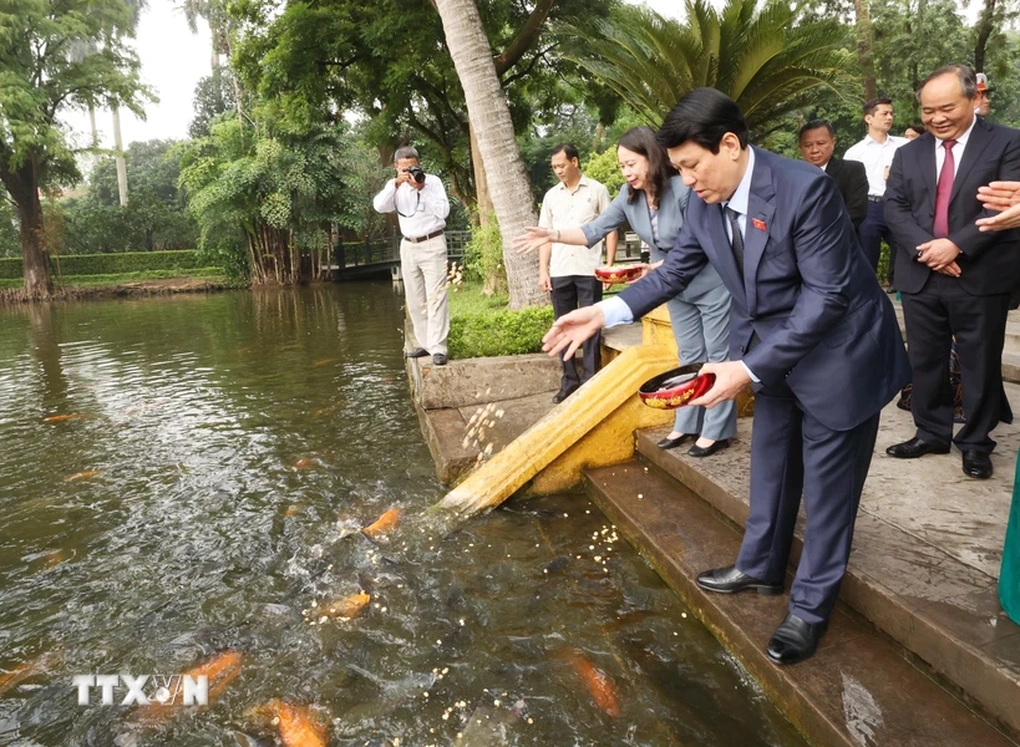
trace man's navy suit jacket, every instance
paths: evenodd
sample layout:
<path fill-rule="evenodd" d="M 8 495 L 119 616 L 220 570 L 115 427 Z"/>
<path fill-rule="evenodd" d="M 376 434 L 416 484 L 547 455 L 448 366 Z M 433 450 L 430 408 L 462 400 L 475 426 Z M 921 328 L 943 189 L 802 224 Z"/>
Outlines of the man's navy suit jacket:
<path fill-rule="evenodd" d="M 959 165 L 953 183 L 948 213 L 950 233 L 948 237 L 963 251 L 956 261 L 961 271 L 959 286 L 972 295 L 1008 294 L 1020 285 L 1020 229 L 981 233 L 975 223 L 976 219 L 997 214 L 986 209 L 977 198 L 978 187 L 997 180 L 1020 181 L 1020 131 L 990 123 L 978 117 L 962 154 L 953 151 Z M 930 133 L 926 133 L 896 150 L 885 193 L 885 217 L 900 249 L 894 258 L 896 286 L 902 291 L 912 293 L 921 292 L 932 272 L 928 266 L 916 261 L 916 247 L 933 239 L 933 227 L 938 178 L 935 151 L 938 143 Z"/>
<path fill-rule="evenodd" d="M 848 431 L 881 410 L 910 379 L 910 368 L 891 302 L 880 287 L 858 243 L 856 234 L 834 181 L 815 166 L 756 149 L 748 206 L 743 274 L 738 268 L 724 224 L 722 207 L 692 195 L 684 228 L 662 266 L 619 294 L 637 318 L 682 290 L 711 261 L 731 294 L 731 359 L 741 359 L 761 382 L 765 393 L 778 392 L 785 381 L 801 408 L 831 430 Z"/>

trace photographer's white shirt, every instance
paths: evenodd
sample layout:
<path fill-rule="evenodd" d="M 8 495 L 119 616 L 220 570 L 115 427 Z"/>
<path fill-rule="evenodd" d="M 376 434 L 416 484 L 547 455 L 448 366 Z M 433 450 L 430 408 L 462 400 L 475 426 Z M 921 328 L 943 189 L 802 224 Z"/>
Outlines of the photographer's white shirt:
<path fill-rule="evenodd" d="M 427 173 L 424 187 L 419 190 L 405 183 L 400 185 L 399 189 L 394 187 L 394 179 L 389 179 L 384 187 L 375 197 L 373 201 L 374 209 L 380 213 L 397 212 L 401 232 L 404 237 L 417 239 L 445 229 L 446 221 L 450 211 L 449 201 L 440 177 Z"/>

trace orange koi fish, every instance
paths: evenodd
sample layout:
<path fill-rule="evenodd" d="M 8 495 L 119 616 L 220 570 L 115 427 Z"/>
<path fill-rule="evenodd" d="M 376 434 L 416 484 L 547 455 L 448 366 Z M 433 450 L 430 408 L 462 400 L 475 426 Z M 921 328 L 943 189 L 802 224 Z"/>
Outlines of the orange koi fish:
<path fill-rule="evenodd" d="M 48 670 L 52 663 L 53 658 L 51 654 L 43 654 L 34 658 L 19 664 L 11 671 L 0 675 L 0 697 L 23 682 Z"/>
<path fill-rule="evenodd" d="M 317 617 L 326 616 L 333 618 L 344 618 L 349 619 L 358 615 L 371 600 L 370 594 L 362 591 L 344 598 L 338 599 L 323 607 L 319 608 L 314 608 L 309 613 L 314 613 Z"/>
<path fill-rule="evenodd" d="M 619 717 L 620 710 L 615 686 L 610 676 L 595 666 L 577 651 L 572 651 L 569 658 L 573 669 L 584 682 L 592 698 L 601 711 L 612 717 Z"/>
<path fill-rule="evenodd" d="M 42 422 L 49 423 L 58 423 L 85 417 L 84 413 L 72 413 L 70 414 L 66 414 L 54 415 L 43 418 Z"/>
<path fill-rule="evenodd" d="M 294 464 L 294 468 L 299 470 L 308 468 L 313 466 L 317 464 L 316 460 L 311 458 L 302 458 L 297 460 Z"/>
<path fill-rule="evenodd" d="M 297 706 L 279 699 L 274 699 L 254 709 L 254 715 L 270 719 L 277 726 L 280 742 L 286 747 L 325 747 L 327 743 L 326 738 L 326 726 L 308 706 Z"/>
<path fill-rule="evenodd" d="M 389 509 L 372 524 L 362 529 L 362 533 L 368 537 L 374 539 L 391 531 L 399 524 L 401 516 L 401 510 L 395 507 Z"/>
<path fill-rule="evenodd" d="M 203 675 L 208 678 L 208 702 L 211 706 L 227 687 L 240 673 L 244 658 L 244 653 L 228 649 L 218 653 L 184 673 L 194 679 Z M 151 726 L 171 716 L 178 710 L 175 706 L 180 706 L 183 700 L 183 688 L 179 688 L 166 702 L 152 702 L 147 706 L 143 706 L 139 716 L 140 720 Z"/>
<path fill-rule="evenodd" d="M 319 367 L 331 363 L 335 362 L 338 358 L 330 358 L 326 359 L 322 359 L 314 362 L 312 367 Z"/>
<path fill-rule="evenodd" d="M 90 479 L 100 474 L 100 470 L 87 470 L 75 473 L 74 473 L 65 477 L 64 480 L 69 482 Z"/>

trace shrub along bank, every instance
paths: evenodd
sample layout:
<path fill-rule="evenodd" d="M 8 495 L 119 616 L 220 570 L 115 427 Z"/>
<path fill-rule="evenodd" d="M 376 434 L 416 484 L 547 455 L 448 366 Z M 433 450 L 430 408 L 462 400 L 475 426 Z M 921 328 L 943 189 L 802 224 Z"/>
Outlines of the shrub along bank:
<path fill-rule="evenodd" d="M 553 322 L 552 306 L 534 307 L 512 311 L 507 309 L 508 299 L 506 295 L 483 296 L 481 283 L 470 283 L 456 286 L 449 292 L 451 321 L 448 342 L 450 356 L 455 359 L 535 353 L 541 351 L 541 340 Z"/>
<path fill-rule="evenodd" d="M 201 258 L 198 250 L 169 250 L 165 251 L 111 253 L 101 254 L 67 255 L 51 259 L 51 270 L 56 278 L 58 265 L 61 276 L 81 276 L 112 275 L 150 271 L 178 271 L 186 275 L 191 270 L 208 266 L 208 260 Z M 21 279 L 23 274 L 21 257 L 12 258 L 0 258 L 0 279 Z"/>

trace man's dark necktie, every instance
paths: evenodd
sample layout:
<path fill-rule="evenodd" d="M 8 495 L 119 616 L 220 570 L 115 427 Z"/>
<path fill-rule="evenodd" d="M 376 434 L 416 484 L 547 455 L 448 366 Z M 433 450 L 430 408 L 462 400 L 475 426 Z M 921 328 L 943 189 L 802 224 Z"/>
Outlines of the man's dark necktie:
<path fill-rule="evenodd" d="M 945 140 L 943 144 L 945 151 L 944 162 L 937 183 L 933 229 L 934 238 L 943 238 L 949 236 L 949 224 L 948 211 L 953 185 L 955 170 L 955 161 L 952 150 L 957 143 L 957 140 Z"/>
<path fill-rule="evenodd" d="M 741 277 L 743 277 L 744 271 L 744 239 L 740 228 L 738 219 L 739 213 L 729 207 L 725 207 L 724 212 L 731 228 L 731 245 Z"/>

